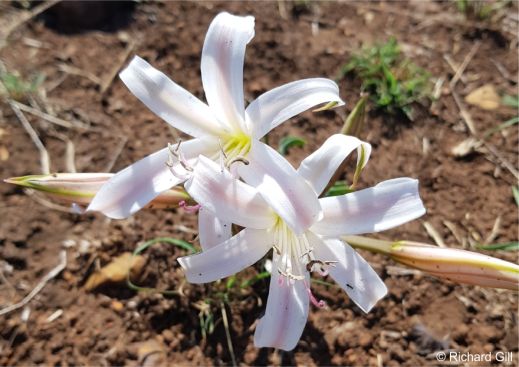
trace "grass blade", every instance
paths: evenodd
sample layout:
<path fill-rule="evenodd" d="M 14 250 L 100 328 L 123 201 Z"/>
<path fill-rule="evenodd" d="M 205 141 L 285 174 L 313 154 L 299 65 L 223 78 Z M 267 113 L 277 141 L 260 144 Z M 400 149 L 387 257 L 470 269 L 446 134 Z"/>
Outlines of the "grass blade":
<path fill-rule="evenodd" d="M 496 127 L 492 128 L 488 130 L 484 133 L 483 138 L 487 138 L 497 132 L 512 126 L 518 123 L 519 123 L 519 116 L 517 116 L 504 122 Z"/>
<path fill-rule="evenodd" d="M 515 201 L 517 206 L 519 206 L 519 186 L 512 186 L 512 190 Z"/>
<path fill-rule="evenodd" d="M 512 241 L 514 242 L 501 243 L 486 245 L 479 245 L 475 247 L 482 250 L 497 251 L 495 250 L 508 251 L 515 251 L 519 250 L 519 242 L 517 241 Z"/>
<path fill-rule="evenodd" d="M 302 138 L 294 136 L 286 136 L 281 139 L 278 150 L 280 154 L 284 156 L 288 154 L 288 150 L 293 147 L 295 146 L 299 147 L 303 147 L 306 143 L 306 141 Z"/>
<path fill-rule="evenodd" d="M 354 190 L 344 181 L 337 181 L 326 193 L 324 196 L 327 197 L 343 195 L 349 193 L 354 192 Z"/>

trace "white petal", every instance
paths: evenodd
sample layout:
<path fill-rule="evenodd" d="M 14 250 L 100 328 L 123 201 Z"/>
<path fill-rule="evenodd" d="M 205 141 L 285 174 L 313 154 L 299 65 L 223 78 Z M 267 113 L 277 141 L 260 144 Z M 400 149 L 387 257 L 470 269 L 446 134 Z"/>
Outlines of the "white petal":
<path fill-rule="evenodd" d="M 312 227 L 312 231 L 321 235 L 330 236 L 350 235 L 377 232 L 389 229 L 415 219 L 425 214 L 425 209 L 419 195 L 418 186 L 418 180 L 407 178 L 400 178 L 392 180 L 387 180 L 373 187 L 340 196 L 321 198 L 320 202 L 323 210 L 324 218 Z"/>
<path fill-rule="evenodd" d="M 270 347 L 289 351 L 295 348 L 301 336 L 307 321 L 309 306 L 309 295 L 307 290 L 303 281 L 297 281 L 293 284 L 288 284 L 285 282 L 281 285 L 278 283 L 280 275 L 277 270 L 277 264 L 278 260 L 274 258 L 274 268 L 271 276 L 269 292 L 265 314 L 259 321 L 254 336 L 254 343 L 256 347 Z M 306 281 L 309 286 L 309 278 L 307 275 Z"/>
<path fill-rule="evenodd" d="M 298 114 L 308 109 L 323 103 L 332 102 L 337 102 L 339 106 L 344 104 L 339 95 L 339 89 L 336 83 L 331 80 L 323 78 L 312 78 L 297 81 L 286 84 L 269 91 L 261 95 L 248 106 L 246 110 L 246 117 L 253 129 L 253 136 L 258 139 L 262 137 L 271 130 L 285 121 Z"/>
<path fill-rule="evenodd" d="M 321 210 L 317 196 L 310 186 L 280 154 L 268 146 L 258 141 L 254 141 L 248 155 L 249 165 L 240 165 L 238 171 L 241 177 L 249 184 L 255 187 L 274 210 L 296 234 L 300 234 L 307 229 L 322 216 Z"/>
<path fill-rule="evenodd" d="M 204 44 L 202 53 L 201 66 L 202 80 L 208 104 L 221 122 L 239 130 L 243 129 L 244 116 L 243 70 L 246 45 L 254 35 L 254 20 L 252 16 L 241 17 L 232 15 L 224 12 L 217 15 L 212 22 L 208 30 Z"/>
<path fill-rule="evenodd" d="M 120 73 L 120 78 L 134 95 L 152 111 L 171 125 L 191 136 L 198 137 L 205 135 L 220 135 L 222 128 L 209 107 L 183 88 L 178 85 L 169 79 L 166 75 L 154 68 L 142 58 L 135 56 L 127 68 Z"/>
<path fill-rule="evenodd" d="M 323 240 L 314 235 L 310 235 L 308 238 L 314 250 L 314 254 L 317 259 L 324 261 L 330 260 L 339 262 L 335 266 L 329 268 L 329 274 L 357 305 L 365 312 L 369 312 L 376 302 L 387 294 L 387 289 L 384 283 L 368 263 L 352 248 L 347 244 L 335 239 L 331 239 Z"/>
<path fill-rule="evenodd" d="M 87 210 L 92 211 L 99 211 L 109 217 L 117 219 L 125 218 L 141 209 L 162 192 L 182 182 L 178 177 L 174 176 L 166 165 L 168 158 L 168 147 L 150 155 L 127 167 L 116 174 L 106 183 L 100 189 L 90 204 Z M 198 155 L 218 149 L 218 144 L 216 140 L 209 138 L 191 139 L 181 144 L 181 150 L 187 160 L 193 164 Z"/>
<path fill-rule="evenodd" d="M 178 261 L 184 269 L 188 281 L 192 283 L 206 283 L 230 276 L 252 265 L 262 258 L 270 249 L 273 244 L 273 239 L 271 234 L 267 231 L 250 229 L 246 228 L 236 235 L 228 240 L 216 246 L 197 254 L 179 258 Z"/>
<path fill-rule="evenodd" d="M 252 187 L 234 178 L 227 169 L 223 169 L 216 163 L 204 157 L 200 157 L 199 161 L 191 178 L 185 184 L 186 191 L 203 207 L 207 209 L 219 217 L 223 221 L 235 223 L 242 226 L 251 228 L 262 229 L 268 228 L 274 225 L 276 218 L 274 213 L 258 192 Z"/>
<path fill-rule="evenodd" d="M 297 172 L 304 177 L 313 187 L 316 193 L 320 195 L 327 185 L 334 174 L 341 164 L 353 150 L 357 149 L 357 164 L 359 164 L 361 157 L 361 146 L 364 150 L 364 158 L 363 167 L 368 162 L 371 151 L 371 145 L 360 140 L 355 137 L 341 134 L 335 134 L 326 140 L 320 148 L 303 160 Z"/>
<path fill-rule="evenodd" d="M 227 240 L 232 237 L 232 223 L 223 221 L 215 217 L 215 215 L 205 207 L 200 207 L 198 214 L 199 239 L 203 252 Z"/>

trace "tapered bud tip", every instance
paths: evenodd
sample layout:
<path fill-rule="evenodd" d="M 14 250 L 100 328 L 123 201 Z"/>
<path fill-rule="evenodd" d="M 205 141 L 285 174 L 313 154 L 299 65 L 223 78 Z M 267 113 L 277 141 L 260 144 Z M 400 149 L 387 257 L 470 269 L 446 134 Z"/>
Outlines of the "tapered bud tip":
<path fill-rule="evenodd" d="M 16 185 L 18 186 L 31 187 L 33 186 L 31 182 L 32 179 L 42 177 L 42 175 L 30 175 L 26 176 L 12 177 L 2 180 L 6 183 Z"/>

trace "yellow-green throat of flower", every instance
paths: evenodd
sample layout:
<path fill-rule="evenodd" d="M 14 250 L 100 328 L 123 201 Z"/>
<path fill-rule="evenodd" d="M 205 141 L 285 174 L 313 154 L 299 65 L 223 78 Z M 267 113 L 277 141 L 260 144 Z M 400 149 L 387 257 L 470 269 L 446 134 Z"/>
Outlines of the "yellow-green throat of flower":
<path fill-rule="evenodd" d="M 235 161 L 240 161 L 245 164 L 248 164 L 247 156 L 251 148 L 252 138 L 248 135 L 243 133 L 235 134 L 223 137 L 221 141 L 221 153 L 223 156 L 226 166 L 231 166 Z"/>

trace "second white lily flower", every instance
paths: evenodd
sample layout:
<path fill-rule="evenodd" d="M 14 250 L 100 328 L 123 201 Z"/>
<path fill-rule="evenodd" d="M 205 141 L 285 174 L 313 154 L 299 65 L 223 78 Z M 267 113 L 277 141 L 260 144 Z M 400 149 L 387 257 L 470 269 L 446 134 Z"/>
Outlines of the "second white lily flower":
<path fill-rule="evenodd" d="M 186 191 L 207 210 L 227 222 L 234 223 L 246 228 L 228 240 L 212 246 L 203 246 L 203 252 L 177 260 L 185 270 L 188 281 L 195 283 L 211 282 L 231 275 L 255 263 L 273 247 L 273 267 L 266 312 L 256 328 L 255 345 L 259 347 L 274 347 L 289 351 L 294 348 L 301 335 L 307 319 L 309 302 L 320 305 L 311 293 L 309 274 L 312 270 L 329 274 L 361 309 L 368 312 L 387 291 L 385 285 L 368 263 L 348 245 L 339 239 L 339 236 L 377 232 L 400 225 L 423 215 L 425 211 L 418 192 L 418 180 L 402 178 L 385 181 L 371 188 L 336 197 L 318 198 L 332 176 L 347 156 L 354 150 L 361 150 L 357 165 L 366 165 L 371 150 L 370 145 L 350 136 L 333 135 L 320 148 L 301 163 L 298 172 L 312 188 L 311 196 L 303 197 L 302 201 L 318 201 L 323 211 L 323 217 L 312 222 L 299 233 L 293 231 L 270 203 L 254 188 L 236 179 L 227 170 L 221 170 L 216 163 L 204 157 L 200 157 L 195 173 L 185 184 Z M 206 235 L 203 226 L 199 230 L 201 238 Z"/>

